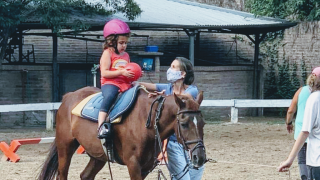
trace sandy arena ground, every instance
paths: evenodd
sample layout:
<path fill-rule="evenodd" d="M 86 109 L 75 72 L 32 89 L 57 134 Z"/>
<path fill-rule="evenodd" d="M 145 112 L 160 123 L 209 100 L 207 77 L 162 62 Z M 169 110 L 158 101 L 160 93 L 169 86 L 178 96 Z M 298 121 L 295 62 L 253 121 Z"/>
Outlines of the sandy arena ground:
<path fill-rule="evenodd" d="M 218 161 L 218 163 L 206 163 L 203 178 L 205 180 L 285 180 L 289 179 L 294 180 L 298 180 L 299 176 L 297 162 L 295 161 L 289 173 L 280 173 L 276 171 L 276 166 L 287 157 L 294 142 L 292 133 L 289 135 L 286 131 L 283 119 L 269 118 L 241 118 L 239 124 L 229 124 L 227 119 L 216 122 L 208 122 L 205 128 L 205 143 L 207 150 L 207 156 Z M 27 145 L 21 146 L 17 153 L 21 158 L 20 162 L 16 163 L 6 162 L 0 162 L 0 180 L 24 180 L 35 179 L 41 165 L 46 157 L 50 144 L 39 144 L 37 145 Z M 10 140 L 20 138 L 49 137 L 53 137 L 55 132 L 48 132 L 41 129 L 28 128 L 30 129 L 0 129 L 0 141 L 10 142 Z M 87 155 L 82 155 L 74 154 L 69 172 L 69 179 L 80 179 L 79 175 L 86 165 L 89 159 Z M 112 164 L 113 175 L 115 180 L 129 179 L 127 168 L 116 164 Z M 96 179 L 110 179 L 107 166 L 105 166 L 97 175 Z M 146 178 L 149 179 L 157 179 L 155 171 Z M 168 178 L 168 172 L 164 166 L 161 167 Z"/>

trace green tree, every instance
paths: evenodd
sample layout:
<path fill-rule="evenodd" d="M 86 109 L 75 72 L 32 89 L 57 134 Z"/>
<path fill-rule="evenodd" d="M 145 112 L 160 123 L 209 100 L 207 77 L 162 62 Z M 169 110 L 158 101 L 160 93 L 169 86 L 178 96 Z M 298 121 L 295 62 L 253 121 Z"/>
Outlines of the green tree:
<path fill-rule="evenodd" d="M 71 27 L 66 27 L 66 23 L 69 19 L 71 14 L 74 12 L 80 13 L 86 16 L 87 15 L 97 14 L 100 15 L 110 15 L 117 12 L 123 12 L 128 19 L 132 20 L 138 15 L 142 12 L 138 5 L 132 0 L 105 0 L 105 4 L 95 3 L 90 3 L 89 1 L 81 0 L 1 0 L 0 3 L 0 66 L 5 56 L 5 51 L 9 40 L 12 34 L 20 23 L 24 21 L 25 18 L 28 13 L 33 13 L 40 17 L 42 23 L 46 24 L 48 28 L 52 29 L 53 33 L 59 33 L 61 29 L 68 28 L 76 30 L 85 30 L 90 27 L 86 24 L 81 22 L 77 22 Z M 107 10 L 104 6 L 108 6 L 112 10 Z"/>
<path fill-rule="evenodd" d="M 246 10 L 258 16 L 266 16 L 301 22 L 304 21 L 320 21 L 320 0 L 246 0 L 245 3 Z M 283 64 L 279 64 L 273 65 L 271 71 L 277 70 L 278 73 L 267 73 L 265 96 L 267 98 L 278 98 L 291 99 L 293 95 L 296 90 L 300 85 L 299 80 L 297 76 L 297 64 L 293 64 L 291 73 L 289 73 L 289 61 L 284 59 Z M 280 48 L 285 45 L 282 41 L 284 33 L 282 30 L 278 32 L 272 32 L 267 34 L 266 39 L 262 42 L 261 47 L 261 54 L 264 55 L 265 59 L 274 59 L 278 53 Z M 302 58 L 302 65 L 301 63 L 302 73 L 302 78 L 304 82 L 307 76 L 306 66 L 304 61 Z M 276 90 L 277 94 L 271 94 L 275 92 Z M 275 83 L 277 88 L 275 91 Z M 277 79 L 276 84 L 274 79 Z"/>
<path fill-rule="evenodd" d="M 246 0 L 245 5 L 248 10 L 249 11 L 254 14 L 260 16 L 267 16 L 285 19 L 289 20 L 302 21 L 313 21 L 320 20 L 320 0 Z"/>
<path fill-rule="evenodd" d="M 289 67 L 289 61 L 284 59 L 282 65 L 279 65 L 278 80 L 278 94 L 281 99 L 291 99 L 293 96 L 296 89 L 293 85 L 291 79 L 291 77 Z"/>
<path fill-rule="evenodd" d="M 276 73 L 275 66 L 277 65 L 277 61 L 276 57 L 272 57 L 272 55 L 269 59 L 268 64 L 268 71 L 266 74 L 265 86 L 264 91 L 264 95 L 265 99 L 278 99 L 278 89 L 277 84 Z"/>

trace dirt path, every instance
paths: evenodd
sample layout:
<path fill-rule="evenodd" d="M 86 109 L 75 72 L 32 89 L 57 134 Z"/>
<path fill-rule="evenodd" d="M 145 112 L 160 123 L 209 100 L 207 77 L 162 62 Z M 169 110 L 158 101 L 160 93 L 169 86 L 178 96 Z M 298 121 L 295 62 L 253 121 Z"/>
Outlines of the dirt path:
<path fill-rule="evenodd" d="M 230 124 L 222 121 L 215 123 L 208 123 L 205 128 L 205 143 L 207 150 L 207 156 L 218 161 L 218 163 L 206 163 L 203 179 L 208 180 L 233 180 L 237 179 L 254 180 L 285 180 L 289 179 L 288 173 L 280 173 L 276 171 L 276 167 L 280 162 L 286 158 L 294 142 L 292 134 L 288 135 L 282 120 L 266 118 L 260 119 L 245 118 L 240 120 L 241 124 Z M 21 161 L 17 163 L 4 162 L 0 162 L 0 180 L 24 180 L 35 179 L 41 165 L 43 163 L 50 145 L 48 144 L 40 144 L 38 145 L 29 145 L 21 146 L 17 153 L 21 156 Z M 13 139 L 21 138 L 42 137 L 53 137 L 55 132 L 48 132 L 37 129 L 31 129 L 23 130 L 21 129 L 7 130 L 0 129 L 0 141 L 9 141 Z M 86 155 L 80 155 L 76 154 L 73 158 L 69 173 L 69 179 L 80 179 L 79 175 L 86 165 L 89 159 Z M 125 166 L 112 164 L 112 168 L 115 180 L 124 179 L 129 179 L 129 175 Z M 295 160 L 290 175 L 292 180 L 298 180 L 299 178 L 297 163 Z M 110 179 L 107 166 L 98 174 L 96 179 Z M 149 175 L 147 179 L 156 179 L 156 171 Z M 162 169 L 168 177 L 168 172 L 163 165 Z"/>

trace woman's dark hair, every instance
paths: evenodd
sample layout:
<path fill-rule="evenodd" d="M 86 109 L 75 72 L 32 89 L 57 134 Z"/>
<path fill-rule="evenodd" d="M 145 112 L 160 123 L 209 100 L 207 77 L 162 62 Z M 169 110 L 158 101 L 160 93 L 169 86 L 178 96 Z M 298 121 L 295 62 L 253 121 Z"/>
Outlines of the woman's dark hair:
<path fill-rule="evenodd" d="M 186 73 L 186 75 L 184 79 L 184 84 L 189 85 L 191 85 L 194 81 L 194 73 L 193 66 L 190 60 L 186 58 L 182 57 L 176 57 L 175 60 L 178 60 L 180 64 L 180 69 L 181 71 L 185 71 Z"/>
<path fill-rule="evenodd" d="M 110 47 L 113 47 L 114 48 L 116 53 L 119 54 L 118 50 L 117 49 L 117 43 L 119 36 L 127 36 L 129 39 L 130 35 L 128 32 L 128 34 L 124 34 L 114 35 L 115 34 L 110 35 L 105 38 L 105 43 L 104 41 L 103 48 L 104 50 Z"/>

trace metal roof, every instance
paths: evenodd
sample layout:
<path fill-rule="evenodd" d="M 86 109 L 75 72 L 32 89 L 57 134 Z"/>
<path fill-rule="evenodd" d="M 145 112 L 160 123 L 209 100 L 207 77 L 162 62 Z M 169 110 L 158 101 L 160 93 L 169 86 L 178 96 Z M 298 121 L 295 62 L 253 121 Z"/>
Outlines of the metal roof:
<path fill-rule="evenodd" d="M 139 28 L 160 28 L 160 26 L 168 28 L 177 28 L 200 29 L 204 29 L 215 30 L 223 32 L 228 32 L 251 33 L 274 31 L 291 27 L 296 25 L 296 23 L 274 18 L 262 17 L 257 17 L 252 14 L 240 11 L 233 10 L 205 4 L 183 0 L 135 0 L 143 11 L 140 16 L 130 23 L 129 24 L 135 28 L 135 23 L 139 23 Z M 123 14 L 117 13 L 114 16 L 130 22 Z"/>
<path fill-rule="evenodd" d="M 123 14 L 119 13 L 106 17 L 98 15 L 94 15 L 89 17 L 76 13 L 71 16 L 69 25 L 75 20 L 79 20 L 88 23 L 92 26 L 92 30 L 101 30 L 106 21 L 114 18 L 118 18 L 128 22 L 131 29 L 136 30 L 150 29 L 151 30 L 172 30 L 195 29 L 203 31 L 224 32 L 228 33 L 251 34 L 259 33 L 282 30 L 296 25 L 297 23 L 274 18 L 264 17 L 256 17 L 252 14 L 244 12 L 222 8 L 216 6 L 182 0 L 135 0 L 143 12 L 133 21 L 129 21 Z M 86 2 L 95 3 L 99 2 L 103 4 L 103 0 L 85 0 Z M 31 16 L 29 20 L 36 21 Z"/>

